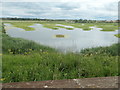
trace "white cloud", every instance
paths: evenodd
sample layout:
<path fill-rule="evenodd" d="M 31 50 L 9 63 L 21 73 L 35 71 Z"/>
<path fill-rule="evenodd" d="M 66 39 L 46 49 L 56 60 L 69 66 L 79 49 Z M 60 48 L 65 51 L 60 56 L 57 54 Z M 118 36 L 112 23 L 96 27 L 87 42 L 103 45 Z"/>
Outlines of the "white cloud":
<path fill-rule="evenodd" d="M 28 17 L 45 18 L 53 18 L 53 19 L 57 18 L 78 19 L 82 18 L 85 19 L 117 19 L 118 14 L 118 0 L 85 0 L 60 0 L 59 2 L 56 0 L 49 0 L 49 3 L 48 0 L 44 0 L 44 3 L 43 0 L 39 0 L 32 2 L 33 0 L 29 0 L 29 2 L 25 2 L 28 0 L 18 0 L 21 1 L 25 1 L 23 2 L 16 2 L 17 0 L 14 2 L 9 3 L 10 0 L 5 0 L 3 3 L 3 16 L 9 16 Z"/>
<path fill-rule="evenodd" d="M 4 0 L 1 2 L 79 2 L 83 3 L 86 2 L 91 3 L 100 2 L 104 3 L 115 2 L 119 2 L 119 0 L 58 0 L 60 1 L 56 0 Z"/>

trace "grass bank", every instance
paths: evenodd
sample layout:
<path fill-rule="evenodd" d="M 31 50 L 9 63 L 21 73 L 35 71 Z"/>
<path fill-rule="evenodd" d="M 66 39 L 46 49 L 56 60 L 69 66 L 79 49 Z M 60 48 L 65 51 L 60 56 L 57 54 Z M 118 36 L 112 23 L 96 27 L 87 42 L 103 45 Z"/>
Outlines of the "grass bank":
<path fill-rule="evenodd" d="M 120 38 L 120 34 L 115 34 L 116 37 Z"/>
<path fill-rule="evenodd" d="M 2 34 L 2 38 L 3 42 L 2 45 L 3 53 L 6 54 L 28 54 L 32 52 L 54 52 L 52 51 L 56 52 L 56 50 L 52 48 L 46 46 L 40 45 L 32 41 L 27 40 L 19 38 L 14 38 L 9 36 L 5 34 Z"/>

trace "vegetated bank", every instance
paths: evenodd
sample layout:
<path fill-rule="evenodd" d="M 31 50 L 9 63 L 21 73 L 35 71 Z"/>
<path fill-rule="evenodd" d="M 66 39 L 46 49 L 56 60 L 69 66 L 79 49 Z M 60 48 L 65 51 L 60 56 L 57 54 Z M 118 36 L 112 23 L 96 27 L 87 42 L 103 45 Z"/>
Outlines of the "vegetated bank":
<path fill-rule="evenodd" d="M 79 53 L 70 53 L 64 54 L 59 52 L 52 48 L 45 46 L 40 45 L 32 41 L 22 39 L 18 38 L 14 38 L 9 36 L 5 33 L 4 26 L 2 26 L 2 38 L 3 42 L 2 49 L 3 47 L 2 66 L 2 76 L 1 81 L 4 83 L 12 82 L 31 81 L 38 81 L 49 80 L 68 79 L 79 78 L 98 77 L 116 76 L 120 75 L 120 73 L 118 73 L 118 56 L 119 58 L 118 48 L 120 45 L 120 44 L 115 44 L 111 46 L 107 47 L 102 47 L 87 49 L 83 50 Z"/>

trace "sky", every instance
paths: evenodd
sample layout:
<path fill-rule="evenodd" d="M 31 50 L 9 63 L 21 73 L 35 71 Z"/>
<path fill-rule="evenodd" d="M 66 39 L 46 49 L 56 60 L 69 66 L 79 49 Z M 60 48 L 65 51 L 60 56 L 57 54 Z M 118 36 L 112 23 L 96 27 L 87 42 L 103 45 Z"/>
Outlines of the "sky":
<path fill-rule="evenodd" d="M 0 17 L 10 17 L 27 18 L 33 18 L 50 19 L 83 19 L 100 20 L 114 20 L 118 19 L 118 1 L 120 0 L 4 0 L 4 1 L 0 3 L 1 5 L 0 9 L 2 9 L 2 11 Z"/>

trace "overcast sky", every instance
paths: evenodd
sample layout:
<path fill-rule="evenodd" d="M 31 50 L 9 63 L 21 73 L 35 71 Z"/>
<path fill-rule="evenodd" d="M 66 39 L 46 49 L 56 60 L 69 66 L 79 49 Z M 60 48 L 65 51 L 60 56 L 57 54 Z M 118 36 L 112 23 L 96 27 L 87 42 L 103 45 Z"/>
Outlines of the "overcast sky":
<path fill-rule="evenodd" d="M 2 2 L 2 15 L 0 17 L 23 17 L 28 18 L 28 17 L 32 18 L 36 18 L 57 19 L 89 19 L 106 20 L 114 20 L 118 18 L 118 1 L 120 0 L 58 0 L 60 1 L 56 0 L 41 0 L 15 0 L 17 1 L 11 0 L 4 0 L 4 2 Z"/>

